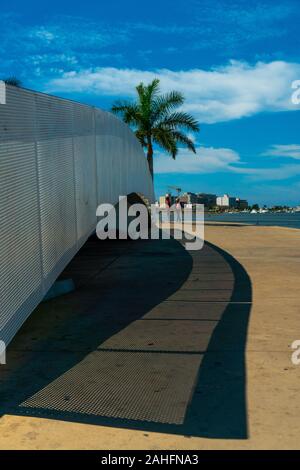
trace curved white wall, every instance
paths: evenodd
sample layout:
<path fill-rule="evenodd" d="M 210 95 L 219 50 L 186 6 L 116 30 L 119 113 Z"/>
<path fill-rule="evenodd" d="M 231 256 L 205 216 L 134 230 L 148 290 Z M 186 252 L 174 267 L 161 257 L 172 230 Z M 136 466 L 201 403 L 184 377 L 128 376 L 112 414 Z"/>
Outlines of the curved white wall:
<path fill-rule="evenodd" d="M 96 227 L 96 207 L 103 202 L 117 203 L 119 196 L 134 192 L 142 194 L 152 202 L 154 198 L 153 186 L 145 156 L 139 143 L 130 129 L 121 121 L 111 114 L 86 105 L 14 87 L 6 86 L 6 104 L 0 104 L 0 339 L 8 343 L 51 286 L 60 273 Z"/>

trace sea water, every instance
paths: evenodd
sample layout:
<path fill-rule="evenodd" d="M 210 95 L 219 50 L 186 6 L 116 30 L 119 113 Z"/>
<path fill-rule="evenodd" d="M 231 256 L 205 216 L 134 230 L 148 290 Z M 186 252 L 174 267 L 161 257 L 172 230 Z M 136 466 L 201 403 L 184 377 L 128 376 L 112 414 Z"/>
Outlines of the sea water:
<path fill-rule="evenodd" d="M 300 229 L 300 212 L 288 213 L 270 213 L 272 212 L 264 213 L 243 213 L 227 213 L 221 214 L 205 213 L 205 222 L 214 222 L 212 221 L 220 222 L 245 223 L 245 224 L 267 226 L 277 226 L 293 228 Z"/>

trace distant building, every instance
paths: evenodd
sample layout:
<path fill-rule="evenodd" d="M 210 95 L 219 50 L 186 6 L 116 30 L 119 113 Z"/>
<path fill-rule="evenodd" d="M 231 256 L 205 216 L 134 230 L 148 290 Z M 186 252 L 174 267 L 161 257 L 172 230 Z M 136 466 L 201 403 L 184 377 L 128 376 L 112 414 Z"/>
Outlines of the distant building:
<path fill-rule="evenodd" d="M 199 204 L 203 204 L 205 207 L 210 208 L 214 207 L 216 206 L 216 202 L 217 196 L 214 194 L 198 193 L 197 196 L 197 203 Z"/>
<path fill-rule="evenodd" d="M 248 202 L 249 201 L 234 197 L 230 197 L 227 193 L 223 196 L 217 197 L 216 203 L 218 207 L 225 208 L 236 208 L 240 210 L 243 210 L 248 208 Z"/>
<path fill-rule="evenodd" d="M 180 197 L 180 201 L 185 204 L 197 204 L 198 202 L 198 198 L 196 194 L 191 192 L 185 192 L 187 193 L 183 193 Z"/>
<path fill-rule="evenodd" d="M 172 206 L 176 201 L 177 197 L 179 197 L 181 202 L 186 205 L 204 204 L 205 208 L 211 209 L 216 206 L 226 209 L 232 208 L 236 208 L 242 210 L 248 208 L 248 201 L 238 198 L 232 197 L 227 194 L 218 197 L 214 194 L 206 193 L 200 193 L 186 192 L 179 196 L 168 194 L 170 196 Z M 164 195 L 159 197 L 159 206 L 164 209 L 166 205 L 165 202 L 166 195 Z"/>
<path fill-rule="evenodd" d="M 244 199 L 237 198 L 236 201 L 236 207 L 241 210 L 247 209 L 248 207 L 248 201 L 246 200 L 242 200 Z"/>
<path fill-rule="evenodd" d="M 235 197 L 231 197 L 227 194 L 224 194 L 224 196 L 217 197 L 216 202 L 217 206 L 224 208 L 235 208 L 237 204 L 236 199 Z"/>

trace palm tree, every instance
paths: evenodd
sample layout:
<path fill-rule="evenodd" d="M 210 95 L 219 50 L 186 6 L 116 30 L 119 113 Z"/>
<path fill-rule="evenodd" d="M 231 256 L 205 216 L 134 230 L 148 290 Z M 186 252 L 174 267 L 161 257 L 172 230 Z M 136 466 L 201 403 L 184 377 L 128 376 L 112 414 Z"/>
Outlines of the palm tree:
<path fill-rule="evenodd" d="M 177 110 L 184 102 L 184 97 L 182 93 L 174 91 L 164 94 L 160 94 L 159 83 L 159 79 L 154 79 L 148 86 L 141 83 L 136 87 L 137 95 L 137 101 L 132 103 L 127 101 L 119 101 L 114 104 L 111 111 L 121 116 L 125 123 L 133 127 L 134 131 L 142 146 L 147 149 L 147 159 L 152 179 L 153 179 L 153 145 L 157 144 L 175 159 L 178 152 L 178 146 L 183 145 L 196 154 L 196 150 L 193 141 L 183 131 L 190 131 L 195 132 L 199 131 L 199 124 L 192 116 L 187 113 Z"/>
<path fill-rule="evenodd" d="M 21 87 L 22 86 L 22 82 L 17 78 L 13 76 L 3 79 L 3 80 L 5 83 L 5 84 L 17 87 Z"/>

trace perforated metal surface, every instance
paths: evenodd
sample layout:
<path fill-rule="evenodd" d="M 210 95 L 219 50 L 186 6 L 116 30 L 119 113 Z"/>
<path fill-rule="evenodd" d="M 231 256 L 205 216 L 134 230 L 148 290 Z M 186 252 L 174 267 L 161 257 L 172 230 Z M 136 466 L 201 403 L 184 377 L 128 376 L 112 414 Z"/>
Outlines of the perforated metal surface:
<path fill-rule="evenodd" d="M 94 112 L 90 107 L 77 105 L 74 109 L 74 131 L 75 135 L 73 140 L 74 150 L 75 179 L 76 199 L 76 212 L 77 234 L 79 243 L 83 243 L 90 232 L 95 227 L 96 221 L 96 217 L 95 208 L 97 204 L 96 169 L 96 144 L 94 124 Z"/>
<path fill-rule="evenodd" d="M 0 104 L 0 339 L 8 343 L 76 252 L 96 227 L 96 206 L 102 202 L 116 203 L 119 196 L 134 192 L 143 194 L 153 201 L 153 186 L 143 151 L 133 134 L 126 125 L 109 113 L 70 101 L 6 85 L 6 104 Z"/>
<path fill-rule="evenodd" d="M 73 413 L 80 413 L 132 420 L 139 420 L 175 424 L 183 424 L 186 409 L 192 394 L 202 356 L 190 356 L 175 354 L 132 353 L 124 352 L 94 352 L 84 360 L 32 397 L 22 403 L 21 407 L 38 408 Z"/>
<path fill-rule="evenodd" d="M 175 301 L 165 301 L 158 306 L 153 308 L 152 310 L 143 317 L 145 320 L 166 319 L 191 320 L 210 320 L 212 321 L 219 320 L 223 315 L 227 302 L 209 302 Z"/>
<path fill-rule="evenodd" d="M 53 140 L 43 140 L 37 143 L 38 154 L 41 226 L 42 240 L 42 249 L 44 276 L 48 289 L 70 258 L 75 254 L 76 234 L 76 227 L 74 189 L 72 139 L 70 138 Z"/>
<path fill-rule="evenodd" d="M 72 102 L 65 101 L 47 95 L 37 94 L 36 99 L 37 154 L 39 174 L 39 189 L 41 224 L 44 283 L 45 292 L 49 289 L 56 278 L 75 253 L 77 240 L 75 188 L 74 153 L 75 125 L 74 106 Z"/>
<path fill-rule="evenodd" d="M 34 138 L 34 95 L 22 90 L 16 95 L 13 89 L 7 87 L 7 104 L 0 106 L 0 338 L 6 342 L 10 339 L 25 319 L 28 312 L 34 309 L 41 296 L 41 279 L 42 275 L 40 258 L 39 217 L 36 157 Z"/>
<path fill-rule="evenodd" d="M 6 102 L 6 89 L 5 82 L 2 80 L 0 80 L 0 104 L 5 104 Z"/>
<path fill-rule="evenodd" d="M 201 322 L 193 320 L 157 320 L 153 321 L 149 320 L 137 320 L 120 332 L 110 338 L 99 346 L 99 349 L 130 350 L 159 351 L 174 351 L 197 352 L 201 353 L 206 350 L 209 341 L 212 333 L 218 321 L 209 321 Z"/>
<path fill-rule="evenodd" d="M 209 289 L 195 290 L 187 289 L 181 289 L 180 292 L 177 292 L 169 297 L 169 300 L 180 301 L 211 301 L 215 302 L 216 301 L 220 301 L 224 302 L 226 301 L 230 301 L 232 294 L 232 289 L 224 289 L 220 290 L 216 289 L 215 290 Z"/>

